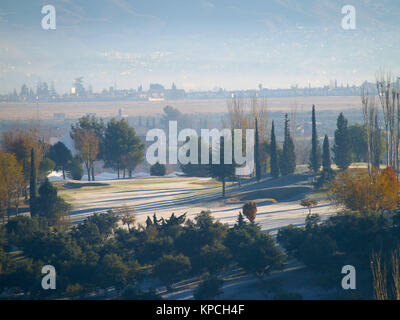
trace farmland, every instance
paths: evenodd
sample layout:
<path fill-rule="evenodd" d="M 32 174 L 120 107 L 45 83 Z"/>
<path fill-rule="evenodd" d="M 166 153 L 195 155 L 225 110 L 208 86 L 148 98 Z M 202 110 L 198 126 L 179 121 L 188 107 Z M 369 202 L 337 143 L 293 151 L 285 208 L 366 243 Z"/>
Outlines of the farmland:
<path fill-rule="evenodd" d="M 76 119 L 88 113 L 94 113 L 98 116 L 107 118 L 116 116 L 119 109 L 123 108 L 123 114 L 128 117 L 145 116 L 155 116 L 163 113 L 163 108 L 167 105 L 173 106 L 182 112 L 190 114 L 199 113 L 225 113 L 227 110 L 226 101 L 222 99 L 215 99 L 213 100 L 181 100 L 159 101 L 101 101 L 79 102 L 39 102 L 38 104 L 29 102 L 3 103 L 0 104 L 0 120 L 53 120 L 53 113 L 65 113 L 66 117 L 72 119 Z M 319 111 L 334 111 L 336 112 L 353 109 L 359 109 L 361 104 L 360 97 L 354 96 L 339 97 L 331 96 L 324 97 L 295 97 L 273 98 L 267 99 L 268 107 L 269 111 L 277 111 L 288 112 L 295 108 L 306 112 L 311 110 L 312 103 L 316 105 Z"/>

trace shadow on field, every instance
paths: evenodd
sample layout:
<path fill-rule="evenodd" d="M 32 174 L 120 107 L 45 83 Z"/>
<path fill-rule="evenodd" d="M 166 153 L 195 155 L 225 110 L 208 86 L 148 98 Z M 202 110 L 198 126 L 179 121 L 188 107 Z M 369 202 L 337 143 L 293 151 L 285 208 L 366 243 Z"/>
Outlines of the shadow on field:
<path fill-rule="evenodd" d="M 96 182 L 80 183 L 68 182 L 63 185 L 63 187 L 70 189 L 78 189 L 84 187 L 101 187 L 108 186 L 111 184 L 105 183 Z"/>
<path fill-rule="evenodd" d="M 241 194 L 240 197 L 242 201 L 247 201 L 260 199 L 267 198 L 271 198 L 277 201 L 293 201 L 303 199 L 304 195 L 312 191 L 312 187 L 306 186 L 286 186 L 288 187 L 270 188 L 266 188 L 264 189 L 251 191 Z"/>

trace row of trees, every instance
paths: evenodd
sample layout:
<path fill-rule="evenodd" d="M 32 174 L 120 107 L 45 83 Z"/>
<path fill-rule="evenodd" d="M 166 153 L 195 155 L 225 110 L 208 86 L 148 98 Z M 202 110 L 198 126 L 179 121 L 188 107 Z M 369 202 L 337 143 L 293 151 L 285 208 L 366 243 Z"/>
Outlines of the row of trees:
<path fill-rule="evenodd" d="M 281 150 L 278 146 L 276 141 L 275 128 L 274 122 L 272 122 L 271 133 L 270 152 L 270 167 L 271 177 L 277 178 L 280 174 L 284 176 L 288 175 L 293 174 L 296 168 L 296 159 L 295 148 L 293 140 L 291 136 L 288 116 L 286 113 L 285 117 L 284 128 L 284 136 L 283 149 Z"/>
<path fill-rule="evenodd" d="M 282 147 L 276 141 L 274 120 L 272 123 L 270 137 L 268 142 L 266 131 L 268 120 L 266 112 L 266 100 L 254 98 L 246 100 L 234 96 L 228 103 L 228 120 L 226 124 L 232 128 L 255 128 L 255 144 L 254 148 L 255 164 L 255 177 L 259 181 L 269 168 L 272 178 L 293 174 L 296 167 L 296 159 L 295 146 L 291 132 L 294 128 L 290 123 L 288 114 L 285 115 L 284 130 L 284 139 Z M 383 132 L 377 129 L 373 134 L 369 134 L 366 126 L 356 124 L 349 126 L 347 120 L 341 112 L 338 117 L 332 150 L 329 145 L 329 137 L 325 135 L 321 151 L 317 130 L 316 112 L 314 104 L 312 110 L 312 127 L 311 150 L 309 158 L 309 167 L 315 173 L 319 173 L 322 165 L 321 182 L 331 181 L 334 175 L 331 165 L 332 159 L 342 172 L 347 169 L 352 162 L 367 161 L 370 153 L 368 146 L 373 143 L 373 155 L 374 163 L 379 164 L 385 151 L 384 145 Z M 182 172 L 191 176 L 213 176 L 222 181 L 224 190 L 224 180 L 229 179 L 237 179 L 234 174 L 235 165 L 217 166 L 194 164 L 181 165 Z M 182 116 L 176 109 L 168 108 L 168 115 L 179 120 Z M 203 143 L 199 138 L 199 149 Z M 331 150 L 334 154 L 331 159 Z"/>
<path fill-rule="evenodd" d="M 376 83 L 378 94 L 379 103 L 382 110 L 385 129 L 386 153 L 386 164 L 394 169 L 398 175 L 400 171 L 400 89 L 395 81 L 392 74 L 381 69 L 377 74 L 376 79 Z M 362 106 L 364 117 L 364 124 L 368 131 L 369 145 L 369 152 L 368 163 L 373 162 L 373 154 L 376 153 L 374 142 L 374 135 L 379 134 L 379 128 L 377 128 L 377 119 L 373 116 L 377 113 L 374 98 L 369 96 L 367 90 L 362 90 Z"/>
<path fill-rule="evenodd" d="M 105 167 L 109 167 L 117 170 L 118 178 L 120 178 L 120 172 L 123 171 L 123 177 L 127 173 L 130 178 L 134 169 L 144 161 L 144 145 L 136 134 L 134 129 L 123 119 L 119 121 L 112 119 L 106 125 L 103 120 L 92 116 L 86 116 L 79 119 L 78 123 L 72 126 L 70 134 L 74 142 L 79 157 L 84 163 L 88 176 L 89 181 L 95 179 L 94 170 L 94 164 L 96 160 L 103 160 Z"/>
<path fill-rule="evenodd" d="M 348 126 L 348 120 L 344 117 L 343 113 L 340 113 L 337 120 L 337 127 L 334 134 L 334 144 L 332 150 L 334 155 L 333 160 L 338 167 L 342 171 L 346 170 L 352 162 L 360 162 L 365 161 L 369 163 L 371 158 L 373 166 L 379 168 L 380 163 L 385 152 L 383 135 L 378 125 L 377 114 L 373 113 L 375 131 L 373 131 L 365 125 L 355 124 Z M 312 145 L 309 165 L 313 172 L 318 173 L 322 165 L 323 169 L 330 168 L 330 158 L 329 141 L 327 135 L 325 135 L 323 145 L 322 156 L 317 133 L 316 124 L 315 107 L 313 104 L 312 113 Z"/>
<path fill-rule="evenodd" d="M 337 127 L 334 134 L 334 146 L 330 148 L 328 135 L 324 136 L 322 151 L 320 144 L 317 131 L 315 106 L 313 104 L 312 109 L 312 127 L 311 148 L 309 160 L 309 167 L 315 173 L 319 173 L 322 165 L 322 175 L 332 175 L 331 162 L 333 161 L 342 171 L 346 170 L 352 162 L 368 161 L 368 159 L 372 159 L 373 166 L 378 167 L 385 152 L 384 140 L 384 136 L 377 123 L 378 119 L 376 114 L 374 114 L 374 125 L 375 129 L 373 132 L 364 125 L 356 124 L 349 126 L 348 121 L 342 113 L 339 114 L 337 121 Z M 264 140 L 264 146 L 260 143 L 261 139 L 258 128 L 258 122 L 256 117 L 255 122 L 255 167 L 257 180 L 260 180 L 264 166 L 262 161 L 262 157 L 269 158 L 269 168 L 272 177 L 276 178 L 280 175 L 289 175 L 294 173 L 296 166 L 296 158 L 295 147 L 291 133 L 291 127 L 289 123 L 288 115 L 286 113 L 284 127 L 284 139 L 282 149 L 278 144 L 276 140 L 275 129 L 275 124 L 272 120 L 270 139 L 270 143 Z M 333 158 L 331 158 L 331 150 L 333 153 Z M 263 148 L 266 152 L 262 152 Z"/>
<path fill-rule="evenodd" d="M 173 289 L 174 283 L 182 279 L 195 277 L 205 281 L 196 292 L 195 297 L 209 299 L 221 293 L 222 275 L 225 270 L 232 268 L 242 268 L 246 273 L 261 278 L 273 270 L 281 268 L 286 255 L 277 248 L 274 240 L 269 234 L 261 232 L 261 228 L 252 222 L 248 223 L 241 214 L 235 226 L 231 228 L 213 219 L 209 212 L 201 212 L 194 220 L 186 219 L 185 215 L 177 216 L 173 214 L 167 219 L 159 218 L 155 215 L 147 219 L 145 225 L 134 224 L 135 219 L 128 218 L 128 214 L 118 215 L 112 212 L 92 216 L 68 232 L 60 230 L 50 229 L 45 216 L 28 217 L 22 216 L 11 219 L 4 227 L 0 227 L 0 292 L 8 288 L 8 292 L 22 291 L 27 297 L 84 297 L 104 289 L 114 288 L 117 294 L 124 298 L 158 298 L 153 291 L 144 293 L 141 288 L 141 283 L 146 279 L 157 280 L 169 290 Z M 41 272 L 40 267 L 46 264 L 52 264 L 57 269 L 57 291 L 40 289 Z M 20 261 L 14 260 L 7 251 L 11 245 L 23 250 L 24 259 Z M 129 220 L 130 226 L 128 230 L 117 227 L 121 217 L 124 223 Z M 8 244 L 1 239 L 8 239 Z"/>

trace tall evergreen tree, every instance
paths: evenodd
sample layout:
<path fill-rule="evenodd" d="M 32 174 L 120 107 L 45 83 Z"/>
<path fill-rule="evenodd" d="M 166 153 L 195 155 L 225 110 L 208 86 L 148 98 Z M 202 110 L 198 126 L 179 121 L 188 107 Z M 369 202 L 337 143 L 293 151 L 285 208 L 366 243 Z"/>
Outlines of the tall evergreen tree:
<path fill-rule="evenodd" d="M 316 126 L 315 105 L 313 105 L 312 108 L 312 147 L 310 157 L 310 161 L 309 165 L 310 169 L 312 169 L 314 173 L 316 173 L 320 170 L 321 162 L 321 151 L 318 139 Z"/>
<path fill-rule="evenodd" d="M 331 156 L 330 151 L 329 140 L 327 135 L 325 135 L 323 143 L 323 147 L 322 162 L 323 169 L 326 170 L 331 169 Z"/>
<path fill-rule="evenodd" d="M 37 178 L 35 152 L 33 147 L 31 150 L 31 154 L 30 175 L 30 191 L 29 189 L 30 195 L 30 210 L 31 216 L 37 215 L 36 214 L 36 208 L 37 188 Z"/>
<path fill-rule="evenodd" d="M 62 198 L 58 196 L 57 188 L 53 186 L 46 177 L 39 189 L 39 195 L 36 200 L 36 205 L 38 209 L 40 216 L 46 217 L 50 225 L 56 225 L 60 220 L 64 216 L 68 215 L 71 206 L 65 202 Z"/>
<path fill-rule="evenodd" d="M 279 177 L 279 165 L 278 160 L 277 149 L 275 133 L 274 125 L 274 121 L 272 121 L 271 135 L 270 152 L 270 169 L 271 175 L 274 179 Z"/>
<path fill-rule="evenodd" d="M 259 148 L 260 148 L 259 142 L 259 138 L 258 125 L 257 118 L 255 118 L 255 148 L 254 152 L 255 156 L 255 166 L 256 180 L 259 181 L 261 180 L 261 169 L 260 152 Z"/>
<path fill-rule="evenodd" d="M 144 146 L 140 139 L 136 134 L 135 130 L 131 127 L 129 125 L 125 119 L 118 121 L 114 118 L 108 122 L 105 132 L 104 139 L 104 149 L 105 167 L 111 167 L 117 170 L 118 180 L 120 177 L 120 171 L 122 168 L 124 173 L 126 168 L 133 171 L 134 167 L 141 163 L 144 158 Z"/>
<path fill-rule="evenodd" d="M 289 123 L 288 115 L 286 113 L 285 118 L 284 140 L 282 156 L 280 160 L 280 170 L 282 175 L 284 176 L 289 175 L 294 173 L 296 166 L 296 162 L 295 147 L 293 141 L 291 137 Z"/>
<path fill-rule="evenodd" d="M 63 179 L 65 179 L 65 172 L 67 168 L 69 163 L 72 159 L 72 155 L 70 150 L 65 146 L 65 144 L 60 141 L 58 142 L 52 146 L 50 148 L 48 155 L 49 158 L 54 161 L 56 165 L 55 169 L 57 170 L 61 170 L 63 175 Z"/>
<path fill-rule="evenodd" d="M 348 121 L 341 112 L 337 120 L 337 129 L 335 130 L 334 145 L 332 149 L 334 153 L 334 161 L 339 168 L 343 171 L 347 169 L 350 165 L 352 161 L 352 145 L 348 130 Z"/>

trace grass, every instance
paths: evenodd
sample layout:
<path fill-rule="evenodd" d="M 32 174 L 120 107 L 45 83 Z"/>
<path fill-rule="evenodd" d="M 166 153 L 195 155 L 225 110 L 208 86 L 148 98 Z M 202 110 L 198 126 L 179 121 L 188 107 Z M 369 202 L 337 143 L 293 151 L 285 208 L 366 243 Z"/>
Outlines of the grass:
<path fill-rule="evenodd" d="M 328 199 L 329 194 L 329 190 L 327 189 L 320 189 L 322 190 L 318 190 L 309 194 L 309 198 L 313 200 L 323 200 Z"/>
<path fill-rule="evenodd" d="M 289 201 L 294 199 L 298 199 L 301 195 L 310 193 L 313 189 L 311 187 L 303 186 L 287 186 L 283 187 L 278 187 L 258 190 L 252 191 L 246 193 L 242 195 L 242 200 L 247 201 L 251 200 L 264 199 L 273 199 L 276 201 Z"/>
<path fill-rule="evenodd" d="M 310 171 L 309 166 L 308 164 L 302 164 L 300 165 L 296 165 L 295 174 L 299 174 L 303 173 L 308 172 Z"/>
<path fill-rule="evenodd" d="M 77 189 L 87 187 L 100 187 L 109 186 L 111 185 L 107 183 L 93 182 L 82 183 L 72 182 L 66 182 L 62 187 L 66 189 Z"/>
<path fill-rule="evenodd" d="M 231 204 L 235 204 L 240 203 L 246 201 L 245 196 L 247 195 L 243 195 L 236 195 L 233 197 L 227 198 L 225 202 Z M 276 203 L 277 201 L 276 199 L 272 198 L 255 198 L 251 200 L 255 200 L 259 202 L 269 202 Z"/>

